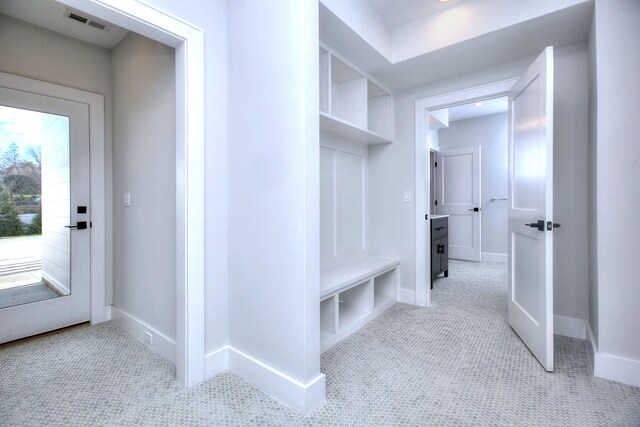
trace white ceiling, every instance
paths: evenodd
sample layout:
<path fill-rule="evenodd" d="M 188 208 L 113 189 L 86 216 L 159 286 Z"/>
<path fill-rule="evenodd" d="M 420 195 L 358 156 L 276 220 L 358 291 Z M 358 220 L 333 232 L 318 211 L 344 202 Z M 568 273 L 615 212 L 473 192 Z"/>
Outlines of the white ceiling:
<path fill-rule="evenodd" d="M 67 6 L 52 0 L 0 0 L 0 12 L 13 17 L 67 36 L 110 49 L 114 47 L 125 37 L 128 31 L 99 19 L 94 20 L 103 24 L 109 25 L 108 29 L 103 31 L 70 19 L 65 16 Z M 81 15 L 89 18 L 93 17 L 84 13 L 76 12 Z"/>
<path fill-rule="evenodd" d="M 364 0 L 379 16 L 385 23 L 389 31 L 397 28 L 430 14 L 439 12 L 445 9 L 466 0 L 450 0 L 445 3 L 441 3 L 436 0 L 397 0 L 393 1 L 385 0 Z"/>
<path fill-rule="evenodd" d="M 358 34 L 321 3 L 320 8 L 320 40 L 392 91 L 399 92 L 437 81 L 441 81 L 476 72 L 480 70 L 491 70 L 500 73 L 506 63 L 513 68 L 523 70 L 547 46 L 562 46 L 586 40 L 589 33 L 593 8 L 592 3 L 585 2 L 570 7 L 451 45 L 404 61 L 392 64 Z M 370 0 L 390 4 L 406 1 L 414 2 L 418 0 Z M 508 75 L 503 78 L 514 77 Z"/>
<path fill-rule="evenodd" d="M 480 106 L 477 106 L 473 103 L 461 105 L 449 108 L 449 123 L 456 121 L 479 117 L 494 114 L 507 112 L 508 106 L 508 101 L 507 97 L 502 97 L 482 101 Z"/>

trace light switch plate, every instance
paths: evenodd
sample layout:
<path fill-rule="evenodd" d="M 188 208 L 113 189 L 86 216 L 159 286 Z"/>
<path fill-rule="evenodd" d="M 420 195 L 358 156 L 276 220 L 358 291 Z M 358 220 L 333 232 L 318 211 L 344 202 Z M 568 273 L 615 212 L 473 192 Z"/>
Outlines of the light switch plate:
<path fill-rule="evenodd" d="M 124 193 L 124 206 L 126 207 L 130 207 L 131 205 L 131 193 L 127 192 L 128 193 Z"/>
<path fill-rule="evenodd" d="M 405 191 L 404 194 L 404 202 L 411 202 L 411 191 Z"/>

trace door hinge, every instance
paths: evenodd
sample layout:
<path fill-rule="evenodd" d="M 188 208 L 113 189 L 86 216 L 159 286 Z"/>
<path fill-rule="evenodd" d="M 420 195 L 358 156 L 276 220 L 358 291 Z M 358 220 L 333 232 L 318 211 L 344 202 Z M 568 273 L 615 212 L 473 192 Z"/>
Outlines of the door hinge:
<path fill-rule="evenodd" d="M 437 206 L 438 205 L 438 201 L 436 200 L 435 199 L 434 205 Z"/>
<path fill-rule="evenodd" d="M 438 163 L 436 161 L 434 167 L 438 167 Z"/>

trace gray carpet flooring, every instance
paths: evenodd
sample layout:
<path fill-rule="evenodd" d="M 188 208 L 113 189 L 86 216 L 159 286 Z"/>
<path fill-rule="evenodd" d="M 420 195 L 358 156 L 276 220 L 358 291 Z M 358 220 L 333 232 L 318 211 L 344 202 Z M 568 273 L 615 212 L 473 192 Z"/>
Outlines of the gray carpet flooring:
<path fill-rule="evenodd" d="M 0 426 L 118 426 L 141 425 L 176 426 L 315 425 L 384 426 L 458 426 L 471 425 L 506 426 L 640 426 L 640 389 L 593 377 L 588 342 L 556 336 L 556 372 L 547 374 L 506 324 L 506 266 L 499 264 L 479 264 L 451 262 L 450 278 L 435 281 L 432 307 L 426 309 L 399 303 L 351 337 L 322 355 L 322 368 L 327 377 L 327 403 L 309 417 L 303 418 L 232 373 L 224 373 L 187 391 L 174 384 L 174 366 L 154 354 L 110 322 L 0 348 Z"/>

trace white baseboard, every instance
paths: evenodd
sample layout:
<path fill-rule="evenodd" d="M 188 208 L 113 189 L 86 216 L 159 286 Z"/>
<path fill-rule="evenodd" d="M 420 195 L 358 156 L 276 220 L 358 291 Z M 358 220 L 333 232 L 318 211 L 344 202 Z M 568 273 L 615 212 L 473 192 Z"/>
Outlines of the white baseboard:
<path fill-rule="evenodd" d="M 587 330 L 593 354 L 594 366 L 594 376 L 635 386 L 640 388 L 640 360 L 629 359 L 598 352 L 598 345 L 596 341 L 592 330 L 590 324 L 587 324 Z"/>
<path fill-rule="evenodd" d="M 594 376 L 631 385 L 640 387 L 640 360 L 628 359 L 617 356 L 596 352 L 594 355 Z"/>
<path fill-rule="evenodd" d="M 119 326 L 130 334 L 135 338 L 143 343 L 154 352 L 158 354 L 167 360 L 175 364 L 176 356 L 176 342 L 140 320 L 117 307 L 111 305 L 111 311 L 113 323 Z M 147 344 L 145 340 L 145 332 L 150 332 L 152 335 L 152 344 Z"/>
<path fill-rule="evenodd" d="M 505 254 L 482 252 L 481 255 L 481 260 L 484 262 L 489 262 L 508 263 L 508 256 L 509 255 Z"/>
<path fill-rule="evenodd" d="M 221 348 L 206 354 L 205 359 L 205 380 L 206 380 L 228 369 L 229 365 L 228 361 L 229 359 L 229 346 L 225 346 Z"/>
<path fill-rule="evenodd" d="M 229 369 L 273 397 L 295 410 L 305 415 L 309 414 L 325 401 L 325 377 L 323 373 L 305 384 L 298 381 L 264 363 L 259 361 L 244 353 L 229 346 L 228 354 Z"/>
<path fill-rule="evenodd" d="M 588 339 L 587 330 L 587 325 L 585 321 L 581 319 L 567 317 L 555 315 L 554 318 L 554 334 L 565 336 L 578 339 L 584 340 Z"/>
<path fill-rule="evenodd" d="M 416 302 L 415 291 L 403 288 L 399 288 L 398 291 L 398 301 L 403 303 L 412 304 L 416 304 Z"/>

